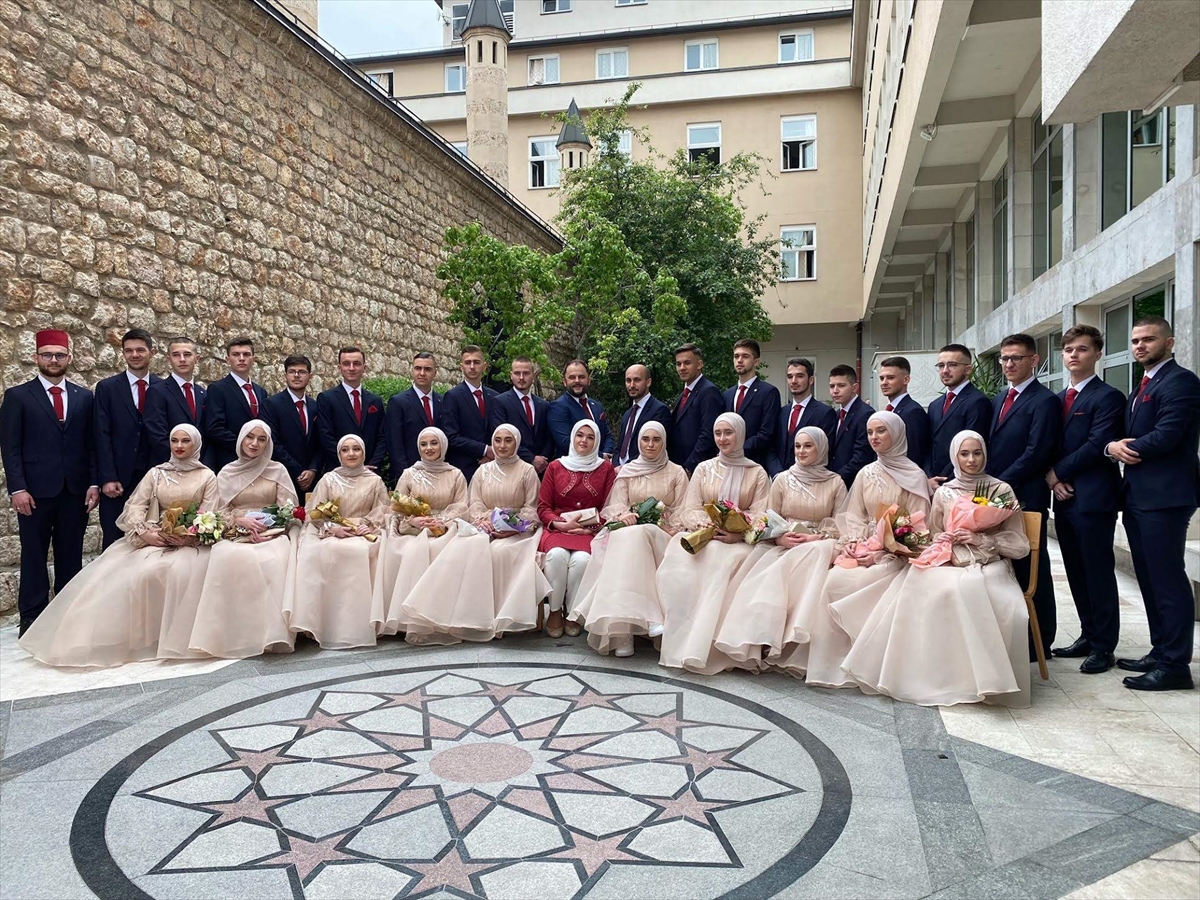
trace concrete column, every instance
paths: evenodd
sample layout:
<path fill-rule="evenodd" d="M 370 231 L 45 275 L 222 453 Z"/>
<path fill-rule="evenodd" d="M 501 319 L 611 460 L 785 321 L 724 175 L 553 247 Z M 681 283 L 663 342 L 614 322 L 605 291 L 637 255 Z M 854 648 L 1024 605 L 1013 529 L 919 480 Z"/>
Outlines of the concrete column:
<path fill-rule="evenodd" d="M 1008 188 L 1009 264 L 1008 282 L 1010 295 L 1014 295 L 1029 284 L 1032 279 L 1033 206 L 1032 201 L 1032 119 L 1019 118 L 1014 120 L 1009 130 Z"/>
<path fill-rule="evenodd" d="M 1062 126 L 1061 137 L 1063 152 L 1062 167 L 1063 183 L 1062 236 L 1061 259 L 1068 259 L 1074 247 L 1075 208 L 1075 195 L 1073 190 L 1075 157 L 1074 146 L 1075 125 L 1070 122 Z M 1066 326 L 1064 319 L 1064 328 L 1071 326 Z"/>
<path fill-rule="evenodd" d="M 1073 217 L 1068 217 L 1064 209 L 1064 259 L 1068 258 L 1069 254 L 1092 239 L 1099 233 L 1100 213 L 1100 118 L 1088 122 L 1065 126 L 1064 133 L 1064 181 L 1065 201 L 1072 204 Z M 1073 243 L 1066 243 L 1068 227 L 1072 231 Z M 1068 143 L 1066 131 L 1068 127 L 1073 133 L 1072 138 Z M 1067 173 L 1068 159 L 1071 160 L 1070 176 Z"/>
<path fill-rule="evenodd" d="M 915 350 L 926 350 L 934 339 L 935 306 L 938 301 L 936 273 L 930 273 L 922 277 L 923 297 L 921 323 L 918 339 L 913 348 Z"/>
<path fill-rule="evenodd" d="M 948 253 L 937 253 L 935 259 L 935 283 L 934 294 L 937 313 L 933 320 L 936 324 L 932 334 L 932 343 L 927 349 L 936 349 L 949 342 L 952 327 L 953 305 L 951 290 Z"/>
<path fill-rule="evenodd" d="M 1196 372 L 1200 361 L 1197 342 L 1198 336 L 1197 305 L 1200 301 L 1200 243 L 1189 241 L 1178 249 L 1175 255 L 1175 289 L 1173 329 L 1175 337 L 1174 356 L 1181 365 Z"/>
<path fill-rule="evenodd" d="M 976 188 L 977 203 L 976 223 L 977 310 L 976 317 L 977 323 L 987 316 L 996 306 L 993 296 L 993 221 L 994 205 L 992 195 L 992 186 L 990 182 L 978 182 Z"/>
<path fill-rule="evenodd" d="M 967 298 L 968 294 L 967 275 L 967 256 L 966 223 L 956 222 L 953 228 L 952 240 L 954 249 L 953 256 L 953 270 L 949 275 L 952 285 L 952 296 L 951 319 L 948 330 L 948 338 L 953 338 L 967 328 Z"/>
<path fill-rule="evenodd" d="M 1179 106 L 1171 110 L 1176 119 L 1175 132 L 1175 179 L 1185 179 L 1191 176 L 1196 170 L 1198 151 L 1196 133 L 1197 106 Z"/>

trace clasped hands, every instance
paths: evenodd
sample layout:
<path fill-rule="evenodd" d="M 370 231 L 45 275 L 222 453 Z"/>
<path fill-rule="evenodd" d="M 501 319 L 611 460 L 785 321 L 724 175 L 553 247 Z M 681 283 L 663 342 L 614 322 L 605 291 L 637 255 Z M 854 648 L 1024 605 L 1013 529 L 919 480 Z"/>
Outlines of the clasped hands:
<path fill-rule="evenodd" d="M 199 541 L 195 535 L 179 535 L 165 534 L 155 528 L 139 534 L 140 539 L 148 546 L 163 548 L 191 546 L 195 546 Z"/>
<path fill-rule="evenodd" d="M 550 527 L 554 530 L 567 534 L 586 535 L 593 535 L 595 532 L 592 526 L 580 526 L 564 520 L 556 520 L 550 523 Z"/>

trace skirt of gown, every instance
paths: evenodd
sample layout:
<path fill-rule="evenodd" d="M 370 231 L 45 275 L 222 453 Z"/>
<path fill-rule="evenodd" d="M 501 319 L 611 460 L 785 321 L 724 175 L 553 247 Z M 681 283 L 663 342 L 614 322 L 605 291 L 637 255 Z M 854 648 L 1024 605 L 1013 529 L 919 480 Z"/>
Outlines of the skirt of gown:
<path fill-rule="evenodd" d="M 656 573 L 663 560 L 673 536 L 656 525 L 635 525 L 602 533 L 592 541 L 592 556 L 578 590 L 578 597 L 568 618 L 583 624 L 587 631 L 589 646 L 603 654 L 611 652 L 614 638 L 647 634 L 652 626 L 663 625 L 664 617 L 656 582 Z"/>
<path fill-rule="evenodd" d="M 289 588 L 285 590 L 284 615 L 293 634 L 307 632 L 324 648 L 339 649 L 376 645 L 376 632 L 371 622 L 372 592 L 380 550 L 380 541 L 371 542 L 360 536 L 345 538 L 321 538 L 310 528 L 302 533 L 297 551 L 297 560 L 291 571 Z"/>
<path fill-rule="evenodd" d="M 462 641 L 488 641 L 500 633 L 536 629 L 538 604 L 550 591 L 550 586 L 535 560 L 538 543 L 535 532 L 494 540 L 484 533 L 458 535 L 442 549 L 413 587 L 401 607 L 407 626 L 407 639 L 415 643 L 447 644 Z"/>
<path fill-rule="evenodd" d="M 761 544 L 755 547 L 745 566 L 745 573 L 716 639 L 717 649 L 746 668 L 762 671 L 779 659 L 787 647 L 810 640 L 806 619 L 819 605 L 836 545 L 833 541 L 821 540 L 786 548 L 770 544 Z"/>
<path fill-rule="evenodd" d="M 426 528 L 410 534 L 397 534 L 389 528 L 381 539 L 379 570 L 373 587 L 370 620 L 378 635 L 393 635 L 403 631 L 410 636 L 410 642 L 417 643 L 422 635 L 431 634 L 432 630 L 428 625 L 406 613 L 402 607 L 419 581 L 442 551 L 457 537 L 458 525 L 452 522 L 444 535 L 434 538 Z"/>
<path fill-rule="evenodd" d="M 748 667 L 717 649 L 715 644 L 740 583 L 747 570 L 745 565 L 755 547 L 744 543 L 728 544 L 712 541 L 696 555 L 690 555 L 676 538 L 671 540 L 655 579 L 664 614 L 660 665 L 711 675 L 728 669 Z"/>
<path fill-rule="evenodd" d="M 81 571 L 48 606 L 20 640 L 20 645 L 41 662 L 61 666 L 112 666 L 131 661 L 194 655 L 186 647 L 210 556 L 209 548 L 136 548 L 122 539 Z"/>
<path fill-rule="evenodd" d="M 222 541 L 213 546 L 189 644 L 190 650 L 221 658 L 244 658 L 259 655 L 265 651 L 286 652 L 292 649 L 294 639 L 283 613 L 283 599 L 290 569 L 295 563 L 296 542 L 286 534 L 259 544 Z"/>
<path fill-rule="evenodd" d="M 1008 565 L 1002 561 L 965 567 L 946 566 L 920 569 L 911 566 L 893 582 L 861 630 L 842 666 L 864 688 L 901 700 L 927 706 L 992 701 L 1011 706 L 1029 706 L 1030 668 L 1028 661 L 1028 616 L 1023 594 Z"/>

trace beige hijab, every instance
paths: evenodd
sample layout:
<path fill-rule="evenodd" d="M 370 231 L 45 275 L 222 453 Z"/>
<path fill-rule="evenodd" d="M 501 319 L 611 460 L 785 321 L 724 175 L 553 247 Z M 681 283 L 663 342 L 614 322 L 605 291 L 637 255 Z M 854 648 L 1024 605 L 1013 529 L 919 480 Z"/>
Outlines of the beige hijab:
<path fill-rule="evenodd" d="M 228 506 L 238 495 L 261 477 L 265 477 L 284 488 L 286 494 L 293 503 L 298 502 L 290 476 L 282 464 L 272 459 L 274 444 L 270 426 L 262 419 L 252 419 L 240 428 L 236 444 L 237 460 L 221 469 L 217 476 L 218 492 L 221 504 Z M 258 457 L 252 458 L 245 455 L 243 445 L 245 439 L 254 428 L 258 428 L 264 432 L 267 438 L 266 446 Z"/>
<path fill-rule="evenodd" d="M 666 448 L 666 431 L 663 425 L 655 420 L 650 420 L 643 425 L 639 433 L 639 442 L 642 435 L 649 433 L 658 433 L 663 440 L 658 455 L 650 459 L 639 446 L 639 456 L 619 468 L 617 475 L 618 479 L 649 475 L 662 470 L 667 466 L 669 459 Z"/>
<path fill-rule="evenodd" d="M 418 447 L 423 437 L 434 436 L 439 442 L 439 454 L 436 460 L 429 461 L 421 457 L 409 468 L 423 471 L 432 476 L 445 472 L 454 468 L 451 464 L 444 462 L 448 449 L 448 439 L 444 431 L 436 427 L 430 426 L 421 430 L 418 436 Z"/>
<path fill-rule="evenodd" d="M 347 467 L 339 464 L 330 474 L 346 479 L 358 478 L 365 474 L 370 474 L 370 470 L 366 468 L 366 451 L 365 442 L 357 434 L 347 434 L 339 440 L 336 447 L 338 457 L 340 461 L 340 450 L 349 442 L 356 442 L 363 451 L 363 462 L 355 467 Z"/>
<path fill-rule="evenodd" d="M 907 457 L 907 447 L 906 426 L 900 416 L 894 413 L 883 411 L 872 414 L 867 423 L 878 422 L 884 425 L 892 439 L 891 448 L 876 455 L 879 464 L 903 490 L 928 500 L 930 496 L 928 480 L 924 471 Z"/>
<path fill-rule="evenodd" d="M 718 416 L 714 423 L 714 436 L 716 426 L 723 423 L 731 426 L 735 433 L 735 446 L 727 452 L 721 452 L 717 458 L 724 466 L 724 474 L 718 493 L 718 498 L 734 505 L 739 504 L 742 487 L 743 475 L 747 469 L 759 466 L 754 461 L 745 457 L 743 449 L 745 441 L 746 426 L 743 417 L 736 413 L 727 412 Z"/>
<path fill-rule="evenodd" d="M 518 453 L 521 442 L 521 436 L 518 428 L 508 423 L 503 423 L 496 428 L 493 433 L 493 451 L 495 454 L 494 462 L 501 467 L 509 467 L 520 461 Z M 495 451 L 494 442 L 496 434 L 501 433 L 499 432 L 503 431 L 511 435 L 515 440 L 513 451 L 509 456 L 502 457 Z"/>
<path fill-rule="evenodd" d="M 191 437 L 193 444 L 191 453 L 187 457 L 177 458 L 172 454 L 166 462 L 159 464 L 156 468 L 166 472 L 172 472 L 181 473 L 205 467 L 200 460 L 200 455 L 203 443 L 200 431 L 190 424 L 178 424 L 171 429 L 170 436 L 182 431 Z"/>
<path fill-rule="evenodd" d="M 1003 482 L 986 474 L 987 448 L 986 442 L 981 434 L 970 430 L 964 430 L 957 433 L 952 440 L 950 447 L 950 456 L 955 474 L 954 478 L 945 482 L 943 486 L 957 490 L 974 492 L 980 488 L 987 489 L 993 484 Z M 985 470 L 976 476 L 967 475 L 959 468 L 958 454 L 963 444 L 969 439 L 973 439 L 979 442 L 984 454 L 984 462 Z"/>
<path fill-rule="evenodd" d="M 807 426 L 797 431 L 797 435 L 804 434 L 813 440 L 817 448 L 818 455 L 815 463 L 805 466 L 796 461 L 791 468 L 787 470 L 787 475 L 797 483 L 807 485 L 817 484 L 841 477 L 827 468 L 829 453 L 829 444 L 827 435 L 822 429 L 814 426 Z"/>

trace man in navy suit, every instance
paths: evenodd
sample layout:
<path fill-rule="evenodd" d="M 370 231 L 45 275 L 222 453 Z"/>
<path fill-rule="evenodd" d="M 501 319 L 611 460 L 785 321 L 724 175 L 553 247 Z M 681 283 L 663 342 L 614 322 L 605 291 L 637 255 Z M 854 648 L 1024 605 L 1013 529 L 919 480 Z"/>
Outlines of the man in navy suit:
<path fill-rule="evenodd" d="M 606 459 L 611 459 L 614 451 L 614 440 L 609 427 L 606 413 L 600 403 L 587 397 L 591 382 L 590 371 L 585 362 L 575 358 L 566 365 L 563 375 L 565 390 L 549 407 L 549 427 L 558 456 L 569 455 L 570 432 L 575 423 L 585 418 L 590 418 L 598 424 L 600 455 Z"/>
<path fill-rule="evenodd" d="M 293 354 L 285 359 L 283 365 L 287 388 L 268 398 L 266 405 L 273 430 L 274 458 L 288 470 L 298 497 L 303 500 L 307 492 L 311 490 L 322 468 L 317 402 L 306 394 L 311 377 L 311 362 L 307 356 Z"/>
<path fill-rule="evenodd" d="M 150 466 L 166 462 L 170 459 L 169 437 L 171 429 L 180 424 L 189 424 L 197 428 L 202 435 L 207 394 L 206 390 L 194 381 L 194 372 L 199 359 L 196 343 L 187 337 L 175 337 L 167 343 L 167 356 L 172 375 L 148 387 L 143 419 L 150 444 Z"/>
<path fill-rule="evenodd" d="M 555 456 L 555 448 L 549 427 L 549 402 L 532 391 L 535 375 L 534 363 L 528 356 L 520 356 L 513 359 L 510 370 L 511 391 L 499 392 L 492 406 L 492 429 L 502 424 L 509 424 L 517 428 L 522 437 L 517 456 L 532 465 L 540 476 Z"/>
<path fill-rule="evenodd" d="M 64 379 L 71 357 L 67 332 L 51 329 L 36 333 L 37 377 L 7 390 L 0 411 L 0 449 L 12 506 L 18 515 L 21 562 L 18 604 L 20 618 L 19 631 L 22 635 L 49 603 L 50 585 L 47 568 L 48 551 L 54 550 L 56 594 L 82 569 L 83 540 L 89 512 L 99 503 L 93 435 L 93 394 L 89 391 Z"/>
<path fill-rule="evenodd" d="M 626 392 L 631 401 L 631 405 L 622 418 L 618 432 L 619 443 L 613 461 L 617 466 L 626 464 L 640 455 L 639 440 L 643 425 L 650 421 L 658 421 L 663 427 L 666 434 L 671 434 L 671 412 L 669 407 L 651 394 L 652 379 L 648 367 L 641 364 L 635 364 L 628 367 L 625 373 Z"/>
<path fill-rule="evenodd" d="M 459 468 L 468 482 L 480 465 L 495 458 L 491 443 L 491 410 L 498 393 L 482 383 L 488 367 L 482 349 L 474 344 L 462 347 L 460 363 L 463 380 L 448 391 L 443 398 L 442 428 L 450 442 L 446 462 Z"/>
<path fill-rule="evenodd" d="M 230 371 L 225 377 L 209 385 L 204 420 L 204 452 L 210 467 L 216 472 L 237 459 L 237 439 L 242 427 L 252 419 L 262 419 L 273 425 L 267 418 L 267 391 L 260 385 L 253 383 L 251 371 L 254 364 L 254 345 L 249 337 L 235 337 L 226 344 L 226 360 Z"/>
<path fill-rule="evenodd" d="M 738 413 L 745 421 L 745 440 L 743 451 L 746 456 L 766 468 L 773 453 L 778 424 L 778 412 L 781 404 L 778 388 L 758 378 L 756 370 L 760 359 L 760 345 L 756 340 L 742 339 L 734 343 L 733 360 L 739 383 L 724 393 L 724 411 Z"/>
<path fill-rule="evenodd" d="M 367 370 L 364 352 L 358 346 L 342 347 L 338 352 L 338 364 L 341 383 L 319 394 L 317 400 L 317 420 L 322 451 L 322 466 L 325 471 L 331 471 L 340 465 L 337 454 L 337 444 L 343 436 L 354 434 L 364 442 L 367 468 L 377 472 L 383 466 L 386 450 L 384 435 L 384 404 L 380 397 L 361 386 Z"/>
<path fill-rule="evenodd" d="M 925 471 L 927 476 L 931 474 L 931 427 L 928 413 L 908 393 L 911 376 L 911 364 L 904 356 L 893 356 L 880 361 L 879 377 L 880 391 L 888 400 L 885 411 L 896 413 L 905 422 L 907 443 L 907 457 Z"/>
<path fill-rule="evenodd" d="M 1123 679 L 1130 689 L 1155 691 L 1194 688 L 1189 666 L 1193 651 L 1194 595 L 1184 560 L 1188 523 L 1200 503 L 1200 461 L 1196 458 L 1200 441 L 1200 379 L 1171 358 L 1175 340 L 1169 323 L 1154 315 L 1137 320 L 1131 333 L 1132 353 L 1145 374 L 1124 409 L 1126 438 L 1109 443 L 1105 453 L 1124 463 L 1123 518 L 1136 574 L 1145 605 L 1153 650 L 1140 660 L 1122 659 L 1116 663 L 1121 669 L 1144 674 Z"/>
<path fill-rule="evenodd" d="M 982 435 L 986 441 L 989 437 L 992 414 L 991 401 L 971 383 L 970 378 L 973 367 L 971 350 L 962 344 L 948 344 L 939 351 L 937 366 L 940 379 L 946 389 L 943 395 L 930 403 L 928 410 L 932 435 L 930 472 L 932 490 L 955 474 L 949 453 L 951 440 L 959 431 L 972 430 Z"/>
<path fill-rule="evenodd" d="M 98 477 L 100 482 L 99 516 L 105 549 L 125 534 L 115 525 L 127 499 L 150 468 L 150 444 L 143 421 L 149 386 L 162 380 L 150 374 L 149 369 L 154 352 L 152 335 L 142 329 L 133 329 L 123 334 L 122 353 L 127 367 L 125 372 L 103 379 L 96 384 L 94 400 L 94 441 L 96 449 Z"/>
<path fill-rule="evenodd" d="M 724 399 L 719 389 L 703 375 L 704 357 L 699 347 L 691 342 L 677 348 L 675 352 L 676 372 L 684 386 L 672 407 L 672 423 L 668 433 L 669 459 L 684 468 L 690 476 L 698 464 L 717 455 L 717 450 L 712 431 L 717 417 L 724 412 Z"/>
<path fill-rule="evenodd" d="M 768 459 L 768 473 L 772 478 L 795 464 L 794 444 L 796 432 L 801 428 L 813 426 L 823 429 L 827 437 L 831 451 L 835 444 L 838 421 L 838 415 L 828 406 L 813 398 L 814 378 L 814 365 L 811 360 L 799 356 L 787 359 L 786 374 L 790 396 L 790 402 L 777 412 L 778 422 L 775 447 Z"/>
<path fill-rule="evenodd" d="M 840 475 L 849 489 L 860 470 L 876 458 L 867 437 L 867 422 L 875 410 L 858 397 L 858 377 L 855 369 L 847 365 L 838 365 L 831 370 L 829 384 L 831 398 L 838 407 L 835 440 L 831 452 L 830 469 Z"/>
<path fill-rule="evenodd" d="M 1009 387 L 994 398 L 987 466 L 987 473 L 1007 483 L 1026 512 L 1036 512 L 1042 515 L 1038 578 L 1033 600 L 1039 623 L 1045 652 L 1049 654 L 1056 629 L 1056 610 L 1046 537 L 1051 492 L 1045 476 L 1058 457 L 1057 450 L 1062 430 L 1062 405 L 1057 396 L 1037 380 L 1036 373 L 1040 360 L 1034 339 L 1027 334 L 1015 334 L 1004 338 L 1000 347 L 1002 371 Z M 1013 561 L 1014 573 L 1023 590 L 1028 585 L 1031 561 L 1027 558 Z"/>
<path fill-rule="evenodd" d="M 390 463 L 390 471 L 393 481 L 398 480 L 404 470 L 419 460 L 418 439 L 421 430 L 427 427 L 441 427 L 443 398 L 433 388 L 436 372 L 436 361 L 432 353 L 421 351 L 414 356 L 411 369 L 412 385 L 408 390 L 392 396 L 387 405 L 385 420 L 386 441 Z"/>
<path fill-rule="evenodd" d="M 1103 454 L 1108 444 L 1122 437 L 1125 396 L 1095 374 L 1103 348 L 1103 335 L 1093 326 L 1081 325 L 1068 329 L 1061 338 L 1064 369 L 1069 373 L 1069 385 L 1059 396 L 1063 410 L 1059 458 L 1045 477 L 1054 494 L 1056 533 L 1081 627 L 1081 636 L 1069 646 L 1052 650 L 1054 656 L 1064 658 L 1086 657 L 1079 670 L 1087 675 L 1106 671 L 1115 665 L 1114 653 L 1119 633 L 1119 602 L 1115 570 L 1114 539 L 1121 484 L 1118 463 Z"/>

